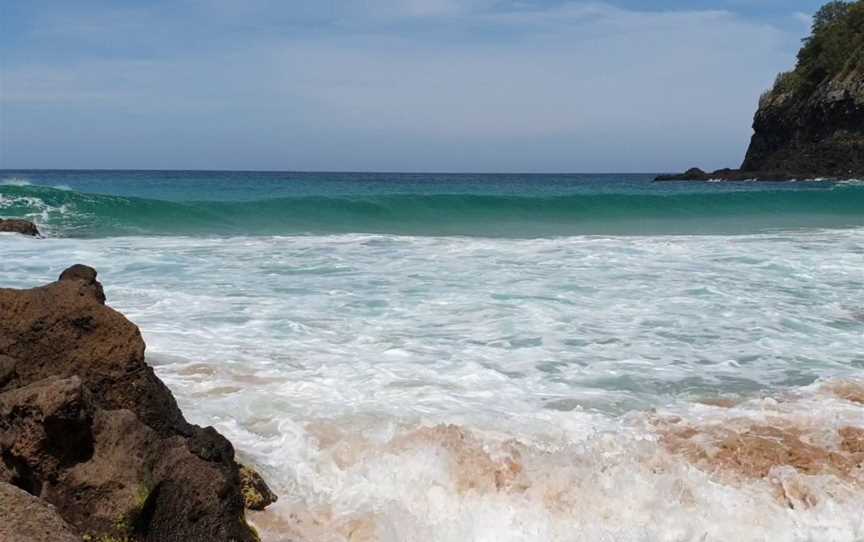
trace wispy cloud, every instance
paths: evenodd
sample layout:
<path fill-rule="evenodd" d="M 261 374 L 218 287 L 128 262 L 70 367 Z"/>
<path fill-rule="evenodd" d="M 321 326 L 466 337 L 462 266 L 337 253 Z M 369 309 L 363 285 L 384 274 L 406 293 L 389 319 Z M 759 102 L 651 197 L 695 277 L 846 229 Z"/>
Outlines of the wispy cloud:
<path fill-rule="evenodd" d="M 798 11 L 793 14 L 794 18 L 801 22 L 804 26 L 806 30 L 810 31 L 809 30 L 812 26 L 813 20 L 813 16 L 810 14 Z"/>
<path fill-rule="evenodd" d="M 81 15 L 56 10 L 32 30 L 42 43 L 64 43 L 68 53 L 54 58 L 34 50 L 9 54 L 1 99 L 7 123 L 3 132 L 6 166 L 193 167 L 245 167 L 315 169 L 525 170 L 671 170 L 696 163 L 709 167 L 734 164 L 743 152 L 757 95 L 794 59 L 786 32 L 723 10 L 643 11 L 585 2 L 557 3 L 541 7 L 510 2 L 437 0 L 293 3 L 252 0 L 248 3 L 188 0 L 173 15 L 148 6 Z"/>

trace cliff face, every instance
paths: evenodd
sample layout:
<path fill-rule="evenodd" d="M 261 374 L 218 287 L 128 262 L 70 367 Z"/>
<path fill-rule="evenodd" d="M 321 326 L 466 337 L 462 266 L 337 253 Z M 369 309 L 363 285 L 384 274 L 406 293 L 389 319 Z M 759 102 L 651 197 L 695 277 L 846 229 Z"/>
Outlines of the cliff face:
<path fill-rule="evenodd" d="M 793 175 L 811 177 L 864 177 L 864 72 L 856 69 L 823 82 L 813 91 L 805 94 L 776 88 L 763 98 L 754 119 L 754 133 L 741 170 L 751 172 L 787 172 Z"/>

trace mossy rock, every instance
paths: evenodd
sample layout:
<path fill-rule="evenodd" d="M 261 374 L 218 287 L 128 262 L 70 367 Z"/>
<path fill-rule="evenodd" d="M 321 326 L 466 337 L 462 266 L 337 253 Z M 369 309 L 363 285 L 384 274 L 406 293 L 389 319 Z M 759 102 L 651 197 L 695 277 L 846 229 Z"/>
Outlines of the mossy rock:
<path fill-rule="evenodd" d="M 240 476 L 241 490 L 244 501 L 245 508 L 257 511 L 263 510 L 271 504 L 277 501 L 278 497 L 269 487 L 260 475 L 254 470 L 249 467 L 241 465 L 239 472 Z"/>

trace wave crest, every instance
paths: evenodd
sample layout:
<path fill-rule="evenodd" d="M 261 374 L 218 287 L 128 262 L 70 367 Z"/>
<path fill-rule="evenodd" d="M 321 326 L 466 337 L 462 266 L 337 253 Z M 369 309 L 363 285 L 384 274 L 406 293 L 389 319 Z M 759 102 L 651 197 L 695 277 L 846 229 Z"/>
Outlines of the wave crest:
<path fill-rule="evenodd" d="M 245 201 L 180 202 L 82 193 L 73 190 L 7 183 L 0 186 L 0 207 L 6 215 L 34 218 L 49 231 L 69 236 L 164 235 L 293 235 L 298 234 L 379 233 L 413 235 L 465 235 L 499 237 L 531 237 L 572 235 L 725 233 L 741 233 L 799 227 L 844 227 L 864 225 L 864 186 L 848 185 L 816 190 L 743 190 L 719 193 L 649 194 L 591 194 L 548 197 L 458 194 L 398 194 L 330 197 L 312 196 Z"/>

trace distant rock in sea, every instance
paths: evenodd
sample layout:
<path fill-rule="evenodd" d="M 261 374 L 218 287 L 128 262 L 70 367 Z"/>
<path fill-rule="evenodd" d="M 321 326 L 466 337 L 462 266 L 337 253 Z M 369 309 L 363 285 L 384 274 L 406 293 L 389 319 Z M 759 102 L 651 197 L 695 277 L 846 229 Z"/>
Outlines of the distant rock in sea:
<path fill-rule="evenodd" d="M 66 531 L 92 540 L 253 542 L 259 538 L 244 520 L 244 486 L 232 445 L 212 427 L 203 428 L 187 423 L 169 390 L 144 361 L 145 346 L 138 328 L 119 313 L 105 305 L 105 296 L 94 269 L 79 265 L 65 270 L 57 282 L 28 290 L 0 289 L 0 498 L 3 502 L 0 518 L 19 513 L 29 516 L 1 521 L 2 540 L 67 540 Z M 253 503 L 259 509 L 275 499 L 258 475 L 245 472 L 244 479 L 253 478 L 261 497 Z M 53 538 L 40 535 L 39 523 L 56 532 Z"/>
<path fill-rule="evenodd" d="M 799 53 L 796 70 L 779 75 L 772 89 L 762 96 L 753 123 L 754 133 L 743 163 L 738 170 L 719 170 L 710 174 L 695 168 L 678 175 L 660 175 L 656 180 L 746 180 L 841 179 L 864 178 L 864 0 L 853 2 L 830 2 L 815 15 L 812 32 Z"/>
<path fill-rule="evenodd" d="M 795 173 L 780 171 L 751 171 L 725 168 L 711 172 L 706 172 L 698 168 L 692 168 L 681 174 L 668 174 L 660 175 L 655 178 L 656 181 L 745 181 L 749 180 L 768 181 L 784 181 L 808 179 L 814 178 L 813 176 L 802 173 Z"/>
<path fill-rule="evenodd" d="M 29 221 L 21 219 L 4 219 L 0 218 L 0 232 L 9 233 L 19 233 L 25 235 L 36 237 L 42 237 L 36 225 Z"/>

